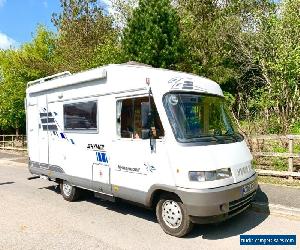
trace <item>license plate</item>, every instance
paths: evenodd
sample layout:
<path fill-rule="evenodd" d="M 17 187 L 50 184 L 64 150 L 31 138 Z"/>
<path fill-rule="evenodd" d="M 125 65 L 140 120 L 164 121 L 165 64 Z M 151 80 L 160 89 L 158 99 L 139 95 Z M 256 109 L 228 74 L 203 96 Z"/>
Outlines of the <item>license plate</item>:
<path fill-rule="evenodd" d="M 242 192 L 244 196 L 245 195 L 253 191 L 254 190 L 256 185 L 255 186 L 255 182 L 251 182 L 253 183 L 250 183 L 246 185 L 245 184 L 242 188 Z"/>

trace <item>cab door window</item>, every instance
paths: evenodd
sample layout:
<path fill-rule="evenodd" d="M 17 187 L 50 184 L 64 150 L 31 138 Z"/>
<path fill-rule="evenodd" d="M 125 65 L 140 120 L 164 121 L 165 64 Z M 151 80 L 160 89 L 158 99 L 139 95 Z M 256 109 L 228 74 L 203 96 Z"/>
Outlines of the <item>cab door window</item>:
<path fill-rule="evenodd" d="M 142 121 L 142 106 L 149 104 L 149 97 L 140 97 L 136 98 L 133 98 L 121 100 L 117 102 L 117 134 L 122 138 L 142 139 L 143 122 Z M 161 138 L 164 136 L 164 132 L 163 127 L 158 114 L 154 103 L 153 98 L 150 98 L 152 119 L 150 125 L 154 132 L 153 135 L 156 138 Z"/>

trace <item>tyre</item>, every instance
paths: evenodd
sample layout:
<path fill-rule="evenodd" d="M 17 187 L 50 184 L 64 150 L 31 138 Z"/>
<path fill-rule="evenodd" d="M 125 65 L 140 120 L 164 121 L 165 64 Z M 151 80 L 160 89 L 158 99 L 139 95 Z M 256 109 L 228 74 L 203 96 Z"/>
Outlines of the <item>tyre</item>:
<path fill-rule="evenodd" d="M 193 224 L 190 219 L 186 209 L 182 202 L 177 196 L 169 194 L 161 196 L 157 204 L 156 209 L 156 216 L 158 221 L 164 232 L 170 235 L 177 237 L 182 237 L 189 233 L 192 230 Z"/>
<path fill-rule="evenodd" d="M 61 193 L 64 199 L 71 202 L 74 201 L 78 200 L 80 196 L 80 189 L 73 186 L 68 182 L 67 181 L 63 181 L 60 183 L 60 187 Z"/>

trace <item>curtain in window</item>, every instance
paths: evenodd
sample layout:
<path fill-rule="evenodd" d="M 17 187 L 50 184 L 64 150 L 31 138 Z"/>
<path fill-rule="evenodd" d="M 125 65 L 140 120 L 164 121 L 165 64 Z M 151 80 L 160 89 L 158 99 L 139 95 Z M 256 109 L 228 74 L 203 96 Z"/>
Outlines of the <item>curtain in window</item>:
<path fill-rule="evenodd" d="M 121 133 L 121 117 L 122 105 L 122 101 L 118 101 L 117 103 L 116 112 L 117 124 L 116 122 L 117 135 L 119 135 L 120 137 Z"/>

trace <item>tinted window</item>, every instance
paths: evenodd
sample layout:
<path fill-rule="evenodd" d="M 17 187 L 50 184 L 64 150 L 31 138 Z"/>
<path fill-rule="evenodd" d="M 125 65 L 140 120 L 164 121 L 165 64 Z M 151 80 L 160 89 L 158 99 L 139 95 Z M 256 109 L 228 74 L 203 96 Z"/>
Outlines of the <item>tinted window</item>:
<path fill-rule="evenodd" d="M 87 102 L 80 102 L 76 103 L 64 104 L 64 129 L 67 130 L 96 130 L 97 128 L 97 102 L 95 101 L 91 101 Z"/>

